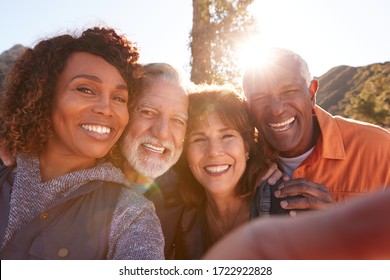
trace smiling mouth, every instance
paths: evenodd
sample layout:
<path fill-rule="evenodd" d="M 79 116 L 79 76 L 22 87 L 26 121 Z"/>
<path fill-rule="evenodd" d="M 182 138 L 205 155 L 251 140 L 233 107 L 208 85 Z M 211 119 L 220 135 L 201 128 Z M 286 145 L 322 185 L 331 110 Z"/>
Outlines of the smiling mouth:
<path fill-rule="evenodd" d="M 278 123 L 268 123 L 269 126 L 276 132 L 282 132 L 288 130 L 292 125 L 295 120 L 295 117 L 291 117 L 291 118 L 285 121 Z"/>
<path fill-rule="evenodd" d="M 225 172 L 232 166 L 231 165 L 226 165 L 228 164 L 224 165 L 219 165 L 207 166 L 203 168 L 209 173 L 214 175 L 216 174 L 220 174 Z"/>
<path fill-rule="evenodd" d="M 93 132 L 104 135 L 105 134 L 109 134 L 111 132 L 111 128 L 105 126 L 93 125 L 88 124 L 84 124 L 80 126 L 87 131 Z"/>
<path fill-rule="evenodd" d="M 166 151 L 166 148 L 162 147 L 158 147 L 149 143 L 143 143 L 142 146 L 147 150 L 155 153 L 162 154 Z"/>

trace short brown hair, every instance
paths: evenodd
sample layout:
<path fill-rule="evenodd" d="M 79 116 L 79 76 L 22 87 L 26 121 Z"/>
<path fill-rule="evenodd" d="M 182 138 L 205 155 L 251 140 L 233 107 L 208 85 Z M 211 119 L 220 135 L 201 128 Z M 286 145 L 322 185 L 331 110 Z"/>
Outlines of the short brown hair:
<path fill-rule="evenodd" d="M 258 178 L 263 174 L 268 167 L 266 161 L 267 157 L 262 144 L 258 142 L 257 133 L 255 127 L 244 98 L 232 86 L 202 85 L 194 88 L 189 95 L 189 118 L 187 126 L 187 135 L 201 123 L 207 121 L 207 115 L 215 111 L 219 116 L 224 124 L 239 132 L 243 139 L 245 145 L 249 152 L 249 157 L 246 168 L 236 187 L 236 192 L 237 196 L 250 196 L 254 194 Z M 189 168 L 186 156 L 188 145 L 186 140 L 183 153 L 177 167 L 177 172 L 180 177 L 180 186 L 183 199 L 189 206 L 197 206 L 205 195 L 203 187 L 196 181 Z"/>

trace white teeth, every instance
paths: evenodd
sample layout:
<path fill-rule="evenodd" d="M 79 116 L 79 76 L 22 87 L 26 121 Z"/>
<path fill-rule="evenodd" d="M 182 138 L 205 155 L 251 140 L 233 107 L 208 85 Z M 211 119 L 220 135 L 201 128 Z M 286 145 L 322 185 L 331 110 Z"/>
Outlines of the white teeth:
<path fill-rule="evenodd" d="M 219 165 L 217 166 L 209 166 L 205 167 L 205 170 L 211 173 L 220 173 L 226 171 L 229 167 L 229 165 Z"/>
<path fill-rule="evenodd" d="M 165 148 L 163 147 L 158 147 L 148 143 L 144 143 L 143 146 L 147 149 L 153 152 L 154 152 L 162 154 L 165 150 Z"/>
<path fill-rule="evenodd" d="M 95 132 L 99 134 L 109 134 L 111 131 L 112 130 L 108 127 L 93 125 L 88 125 L 84 124 L 83 126 L 82 124 L 82 128 L 87 130 L 90 131 Z"/>
<path fill-rule="evenodd" d="M 269 126 L 274 127 L 279 127 L 284 126 L 293 122 L 295 119 L 296 118 L 292 117 L 291 118 L 283 122 L 279 123 L 269 123 Z"/>

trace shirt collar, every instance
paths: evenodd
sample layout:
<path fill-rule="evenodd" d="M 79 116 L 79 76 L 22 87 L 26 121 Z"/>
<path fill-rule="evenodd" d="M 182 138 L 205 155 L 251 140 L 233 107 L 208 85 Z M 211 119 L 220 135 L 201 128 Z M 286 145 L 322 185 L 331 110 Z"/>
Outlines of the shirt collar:
<path fill-rule="evenodd" d="M 317 118 L 321 132 L 322 143 L 321 154 L 322 152 L 322 157 L 326 158 L 335 159 L 345 159 L 346 157 L 345 149 L 341 134 L 340 129 L 335 120 L 333 116 L 324 110 L 320 107 L 316 105 L 314 109 L 315 114 Z"/>

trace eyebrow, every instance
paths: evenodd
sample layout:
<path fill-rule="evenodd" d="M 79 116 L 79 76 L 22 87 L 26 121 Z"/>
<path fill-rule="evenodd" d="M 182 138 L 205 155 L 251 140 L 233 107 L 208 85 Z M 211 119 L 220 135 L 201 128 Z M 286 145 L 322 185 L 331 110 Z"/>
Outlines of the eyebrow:
<path fill-rule="evenodd" d="M 94 82 L 103 83 L 103 81 L 98 77 L 93 75 L 81 74 L 82 75 L 77 75 L 72 78 L 71 81 L 75 80 L 76 79 L 86 79 L 94 81 Z M 117 84 L 116 87 L 118 89 L 124 90 L 128 90 L 127 85 L 123 84 Z"/>
<path fill-rule="evenodd" d="M 199 136 L 203 136 L 206 134 L 204 132 L 200 131 L 198 132 L 192 132 L 189 134 L 189 138 Z"/>
<path fill-rule="evenodd" d="M 176 115 L 182 118 L 186 121 L 188 121 L 188 114 L 180 112 L 176 113 Z"/>
<path fill-rule="evenodd" d="M 227 127 L 223 127 L 223 128 L 217 130 L 217 132 L 221 133 L 227 131 L 234 130 L 232 131 L 237 131 L 236 129 Z M 205 133 L 203 131 L 199 130 L 200 131 L 191 132 L 189 136 L 190 137 L 200 135 L 205 135 Z"/>
<path fill-rule="evenodd" d="M 221 132 L 223 132 L 231 130 L 237 131 L 235 129 L 227 127 L 224 127 L 216 131 Z"/>
<path fill-rule="evenodd" d="M 276 91 L 284 91 L 289 89 L 290 88 L 298 86 L 302 86 L 302 82 L 301 82 L 297 80 L 293 80 L 288 82 L 284 81 L 280 82 L 277 87 Z M 262 98 L 263 96 L 267 94 L 267 92 L 265 91 L 254 91 L 250 93 L 251 99 L 253 101 L 255 101 Z M 256 95 L 254 98 L 253 95 Z"/>
<path fill-rule="evenodd" d="M 155 105 L 150 103 L 149 101 L 144 98 L 141 99 L 140 98 L 136 107 L 145 107 L 155 110 L 157 110 L 164 106 L 155 106 Z M 186 121 L 188 121 L 188 114 L 183 112 L 175 112 L 174 115 L 184 119 Z"/>
<path fill-rule="evenodd" d="M 153 109 L 157 109 L 159 108 L 155 106 L 149 102 L 144 98 L 140 98 L 142 99 L 139 99 L 137 103 L 137 107 L 147 107 Z"/>

